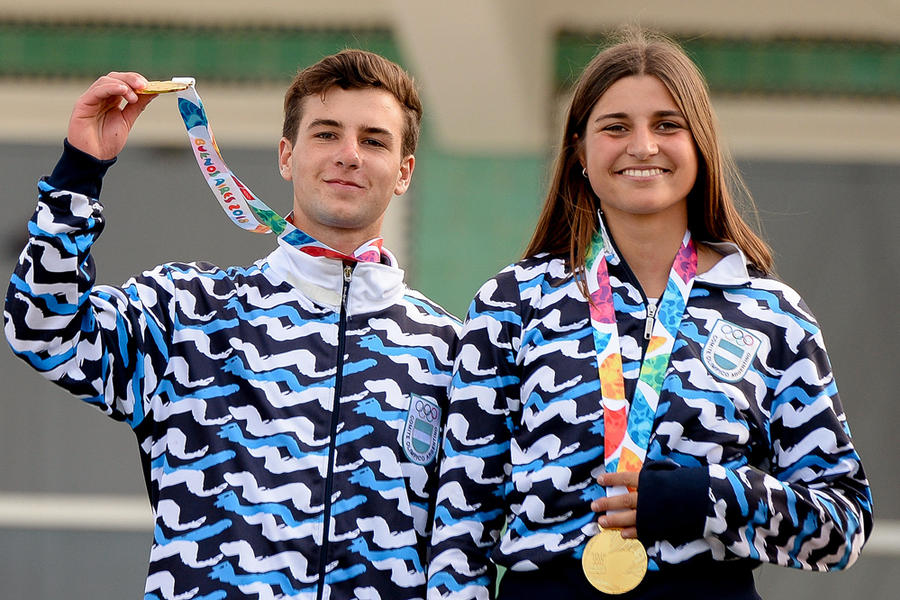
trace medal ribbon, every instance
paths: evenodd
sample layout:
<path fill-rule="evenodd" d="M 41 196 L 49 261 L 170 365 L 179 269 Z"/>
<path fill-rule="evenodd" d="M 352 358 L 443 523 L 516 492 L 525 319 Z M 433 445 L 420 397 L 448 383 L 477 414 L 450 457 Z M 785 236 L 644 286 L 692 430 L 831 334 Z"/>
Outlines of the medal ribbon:
<path fill-rule="evenodd" d="M 588 253 L 587 268 L 587 280 L 591 303 L 590 312 L 598 364 L 604 413 L 604 461 L 607 472 L 639 471 L 645 459 L 663 381 L 697 269 L 697 254 L 689 232 L 685 234 L 672 266 L 665 291 L 660 301 L 648 346 L 641 367 L 638 381 L 630 406 L 626 399 L 614 297 L 609 280 L 606 243 L 601 230 L 595 234 Z M 625 487 L 615 487 L 607 491 L 609 496 L 626 492 Z"/>
<path fill-rule="evenodd" d="M 209 186 L 221 207 L 233 223 L 242 229 L 256 233 L 274 233 L 307 254 L 349 261 L 380 262 L 383 254 L 394 265 L 393 257 L 382 247 L 383 241 L 380 237 L 372 239 L 358 248 L 352 256 L 335 250 L 296 228 L 291 222 L 278 214 L 257 197 L 237 177 L 227 166 L 219 150 L 201 100 L 195 89 L 194 78 L 176 77 L 172 81 L 189 84 L 187 88 L 177 92 L 178 109 L 185 126 L 197 162 Z"/>

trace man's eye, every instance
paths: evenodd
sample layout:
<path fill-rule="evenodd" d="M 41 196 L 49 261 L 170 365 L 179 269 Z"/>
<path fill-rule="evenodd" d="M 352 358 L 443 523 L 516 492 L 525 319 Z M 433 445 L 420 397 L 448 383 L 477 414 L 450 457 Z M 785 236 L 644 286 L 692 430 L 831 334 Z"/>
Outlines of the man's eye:
<path fill-rule="evenodd" d="M 379 140 L 370 138 L 363 141 L 364 144 L 373 146 L 378 147 L 385 147 L 385 144 Z"/>

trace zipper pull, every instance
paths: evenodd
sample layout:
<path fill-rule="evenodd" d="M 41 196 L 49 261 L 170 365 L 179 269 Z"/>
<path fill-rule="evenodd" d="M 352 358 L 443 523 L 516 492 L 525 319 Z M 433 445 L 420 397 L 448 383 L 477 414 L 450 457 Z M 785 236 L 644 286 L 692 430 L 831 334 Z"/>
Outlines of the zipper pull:
<path fill-rule="evenodd" d="M 349 263 L 345 263 L 343 267 L 343 275 L 342 298 L 342 305 L 346 304 L 353 268 L 353 265 Z"/>
<path fill-rule="evenodd" d="M 655 321 L 655 318 L 657 310 L 657 305 L 652 303 L 648 302 L 647 309 L 647 316 L 645 324 L 644 333 L 644 340 L 650 340 L 652 336 L 652 332 Z"/>

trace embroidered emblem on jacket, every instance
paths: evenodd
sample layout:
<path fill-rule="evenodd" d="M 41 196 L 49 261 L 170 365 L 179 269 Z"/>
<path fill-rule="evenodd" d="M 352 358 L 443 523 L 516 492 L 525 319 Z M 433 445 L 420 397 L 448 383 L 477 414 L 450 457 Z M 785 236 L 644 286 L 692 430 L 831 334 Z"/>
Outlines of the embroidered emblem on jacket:
<path fill-rule="evenodd" d="M 409 408 L 407 412 L 406 424 L 402 434 L 402 446 L 407 457 L 414 463 L 421 465 L 425 465 L 431 462 L 436 456 L 439 444 L 441 409 L 438 404 L 421 396 L 411 395 Z"/>
<path fill-rule="evenodd" d="M 741 380 L 748 370 L 761 344 L 760 340 L 756 335 L 745 329 L 724 320 L 717 320 L 703 349 L 703 361 L 707 368 L 712 374 L 725 381 L 733 382 Z"/>

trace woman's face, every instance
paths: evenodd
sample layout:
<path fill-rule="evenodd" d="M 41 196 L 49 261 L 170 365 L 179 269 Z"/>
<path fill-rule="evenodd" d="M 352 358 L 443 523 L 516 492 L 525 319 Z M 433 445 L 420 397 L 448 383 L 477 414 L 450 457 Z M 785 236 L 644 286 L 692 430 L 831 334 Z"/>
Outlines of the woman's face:
<path fill-rule="evenodd" d="M 698 155 L 687 121 L 667 89 L 659 79 L 653 76 L 628 76 L 617 81 L 598 99 L 589 116 L 580 152 L 592 189 L 597 196 L 606 217 L 613 220 L 623 216 L 670 215 L 683 221 L 687 213 L 687 196 L 694 185 L 698 174 Z"/>

